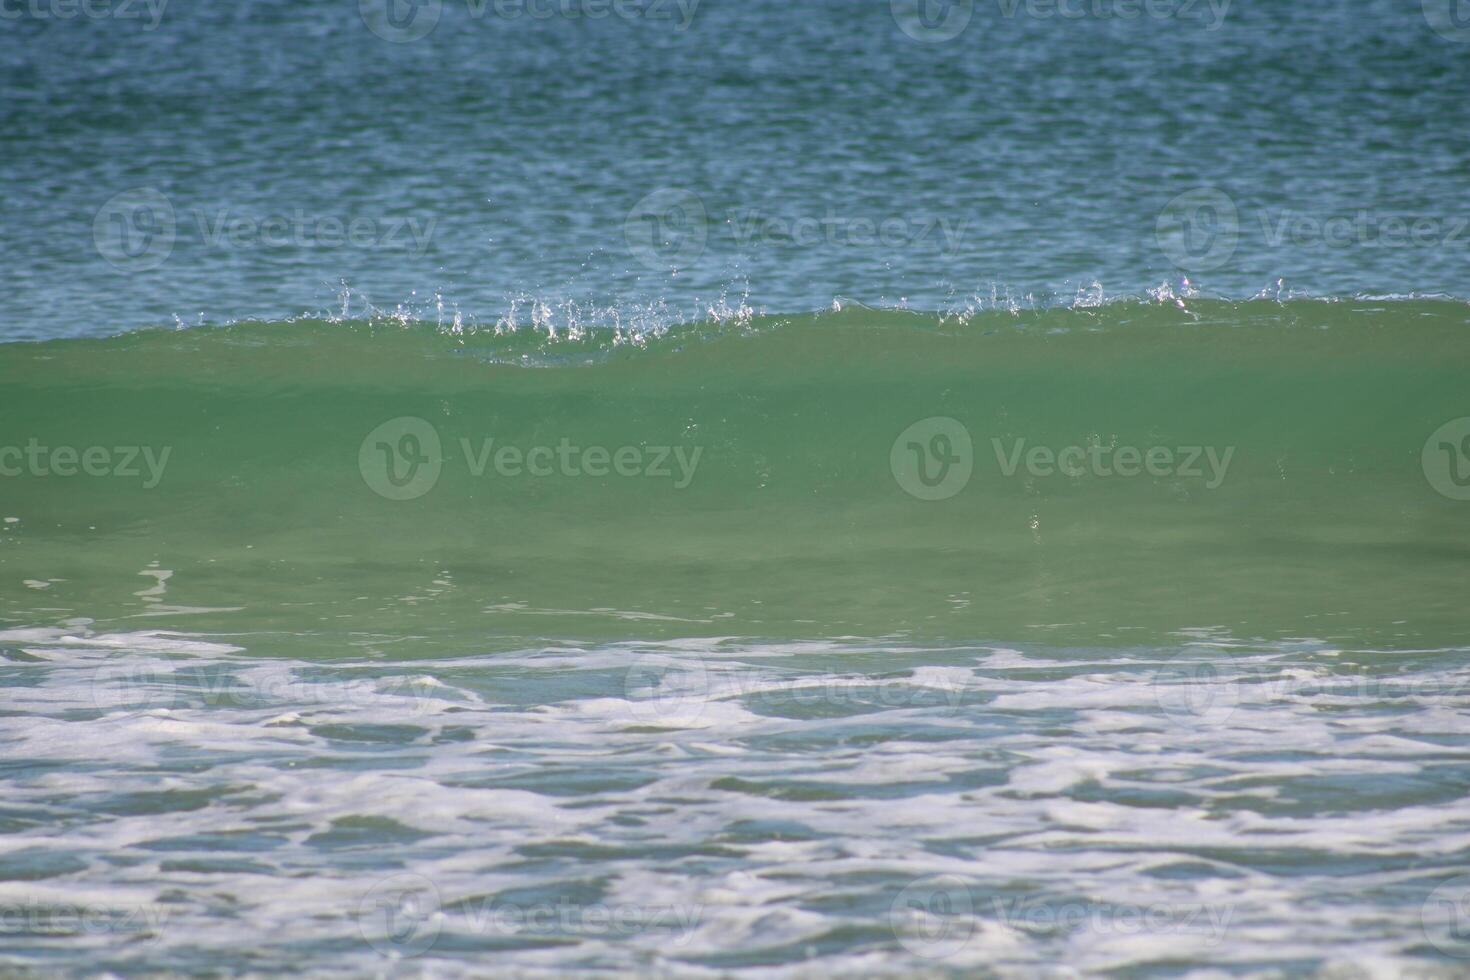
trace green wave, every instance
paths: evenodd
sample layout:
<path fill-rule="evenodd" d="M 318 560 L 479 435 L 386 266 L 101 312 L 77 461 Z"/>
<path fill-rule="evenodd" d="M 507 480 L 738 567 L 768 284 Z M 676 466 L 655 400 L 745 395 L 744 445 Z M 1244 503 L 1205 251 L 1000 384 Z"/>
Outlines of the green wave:
<path fill-rule="evenodd" d="M 255 635 L 253 649 L 328 655 L 365 645 L 402 658 L 538 638 L 887 636 L 929 641 L 1155 642 L 1180 629 L 1216 628 L 1237 636 L 1334 638 L 1401 648 L 1464 642 L 1463 583 L 1470 551 L 1469 444 L 1449 422 L 1470 415 L 1470 305 L 1446 300 L 1248 302 L 1190 300 L 953 317 L 865 309 L 687 325 L 656 334 L 461 331 L 394 321 L 253 323 L 0 347 L 0 571 L 5 619 L 29 626 L 85 617 L 105 624 Z"/>

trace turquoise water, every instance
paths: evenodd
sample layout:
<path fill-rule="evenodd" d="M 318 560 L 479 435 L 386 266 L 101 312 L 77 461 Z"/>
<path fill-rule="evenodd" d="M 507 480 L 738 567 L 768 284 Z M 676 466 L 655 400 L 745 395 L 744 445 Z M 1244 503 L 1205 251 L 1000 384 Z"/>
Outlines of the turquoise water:
<path fill-rule="evenodd" d="M 1466 25 L 1450 5 L 1105 4 L 668 2 L 654 5 L 304 4 L 62 6 L 29 2 L 0 10 L 0 249 L 7 273 L 0 340 L 0 975 L 478 975 L 1452 977 L 1470 973 L 1470 642 L 1464 610 L 1470 483 Z"/>

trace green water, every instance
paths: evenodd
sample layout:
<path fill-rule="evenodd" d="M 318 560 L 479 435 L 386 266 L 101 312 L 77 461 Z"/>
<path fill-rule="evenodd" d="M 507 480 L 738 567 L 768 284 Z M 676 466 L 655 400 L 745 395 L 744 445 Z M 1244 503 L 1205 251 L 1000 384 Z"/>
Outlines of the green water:
<path fill-rule="evenodd" d="M 1470 310 L 1462 301 L 1224 301 L 1166 296 L 1091 307 L 950 317 L 856 308 L 796 317 L 737 315 L 658 332 L 479 330 L 407 319 L 251 323 L 0 347 L 0 682 L 7 793 L 0 820 L 0 963 L 78 973 L 322 973 L 474 976 L 488 970 L 742 976 L 809 963 L 840 973 L 1028 976 L 1062 962 L 1086 974 L 1455 975 L 1470 949 L 1456 911 L 1470 893 L 1464 592 L 1470 465 L 1464 384 Z"/>
<path fill-rule="evenodd" d="M 1420 457 L 1429 434 L 1466 411 L 1463 376 L 1470 359 L 1470 317 L 1463 302 L 1336 302 L 1123 304 L 1029 315 L 984 314 L 965 321 L 869 310 L 691 326 L 643 342 L 451 333 L 423 324 L 293 322 L 11 346 L 0 363 L 0 389 L 11 445 L 139 447 L 136 476 L 39 475 L 33 465 L 5 481 L 2 565 L 10 580 L 57 581 L 45 590 L 7 590 L 5 614 L 26 623 L 72 615 L 121 619 L 160 604 L 139 600 L 140 570 L 167 568 L 166 606 L 194 609 L 192 628 L 282 631 L 281 644 L 335 642 L 352 633 L 411 633 L 435 644 L 543 636 L 616 639 L 637 615 L 639 631 L 656 636 L 867 636 L 1145 643 L 1185 627 L 1222 626 L 1247 637 L 1343 636 L 1400 648 L 1462 639 L 1467 505 L 1435 491 Z M 970 434 L 972 476 L 947 499 L 920 500 L 902 487 L 889 453 L 905 428 L 931 417 L 953 418 Z M 413 499 L 386 499 L 369 485 L 382 460 L 360 467 L 359 449 L 381 422 L 421 418 L 440 439 L 438 481 Z M 1077 446 L 1068 474 L 1025 455 Z"/>
<path fill-rule="evenodd" d="M 801 980 L 814 976 L 1445 980 L 1470 973 L 1470 568 L 1470 318 L 1466 213 L 1470 28 L 1462 1 L 699 0 L 305 0 L 220 3 L 0 0 L 0 936 L 0 976 L 635 976 Z"/>

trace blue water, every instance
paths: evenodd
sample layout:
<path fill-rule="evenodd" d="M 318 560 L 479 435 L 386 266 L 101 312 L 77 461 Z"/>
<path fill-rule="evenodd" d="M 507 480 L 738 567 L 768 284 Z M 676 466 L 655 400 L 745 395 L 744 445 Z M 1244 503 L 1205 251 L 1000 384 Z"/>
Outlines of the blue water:
<path fill-rule="evenodd" d="M 1045 303 L 1086 294 L 1131 295 L 1188 277 L 1197 288 L 1238 298 L 1283 288 L 1309 294 L 1466 293 L 1470 47 L 1437 34 L 1418 3 L 1231 3 L 1223 10 L 1177 0 L 1169 17 L 1035 16 L 992 0 L 974 4 L 966 31 L 946 43 L 912 40 L 888 2 L 701 0 L 686 23 L 671 1 L 637 18 L 507 17 L 449 0 L 427 38 L 392 44 L 370 32 L 358 4 L 344 2 L 196 4 L 173 0 L 153 24 L 140 2 L 136 18 L 0 20 L 0 129 L 5 165 L 0 187 L 0 247 L 8 271 L 0 337 L 102 334 L 139 326 L 339 312 L 456 310 L 480 322 L 541 302 L 657 319 L 699 318 L 722 301 L 782 313 L 827 308 L 835 298 L 940 311 L 994 296 Z M 173 243 L 157 269 L 113 268 L 93 241 L 97 214 L 137 216 L 111 198 L 141 187 L 158 191 L 176 219 Z M 1156 232 L 1171 199 L 1199 188 L 1226 193 L 1239 214 L 1236 248 L 1191 270 Z M 632 246 L 624 226 L 643 198 L 661 189 L 692 195 L 706 213 L 703 251 L 681 252 L 689 227 L 674 198 L 659 253 Z M 1320 226 L 1363 212 L 1368 228 L 1324 244 Z M 1210 210 L 1195 216 L 1193 249 L 1206 252 L 1222 220 Z"/>
<path fill-rule="evenodd" d="M 892 0 L 110 0 L 0 0 L 0 976 L 844 976 L 1448 978 L 1470 976 L 1470 625 L 1464 610 L 1470 480 L 1470 11 L 1462 0 Z"/>

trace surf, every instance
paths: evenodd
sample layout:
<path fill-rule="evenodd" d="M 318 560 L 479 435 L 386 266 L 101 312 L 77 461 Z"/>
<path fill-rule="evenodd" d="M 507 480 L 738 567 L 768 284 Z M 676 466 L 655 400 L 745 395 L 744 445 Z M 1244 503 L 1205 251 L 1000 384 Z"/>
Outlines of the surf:
<path fill-rule="evenodd" d="M 0 346 L 1 465 L 0 563 L 11 580 L 48 584 L 4 593 L 4 618 L 30 628 L 73 618 L 186 617 L 195 629 L 229 631 L 248 616 L 320 643 L 349 630 L 421 631 L 428 649 L 474 636 L 513 645 L 529 634 L 612 640 L 633 616 L 649 636 L 900 636 L 920 640 L 1131 641 L 1217 623 L 1269 638 L 1344 633 L 1364 642 L 1414 647 L 1454 637 L 1464 560 L 1463 443 L 1440 431 L 1470 414 L 1463 392 L 1470 306 L 1452 299 L 1127 302 L 1080 308 L 950 315 L 860 308 L 691 322 L 633 336 L 613 330 L 468 329 L 397 319 L 255 322 Z M 137 580 L 159 568 L 172 572 L 163 603 L 139 598 Z M 127 454 L 153 463 L 130 479 L 114 465 Z M 26 446 L 46 447 L 45 466 L 26 465 Z"/>

